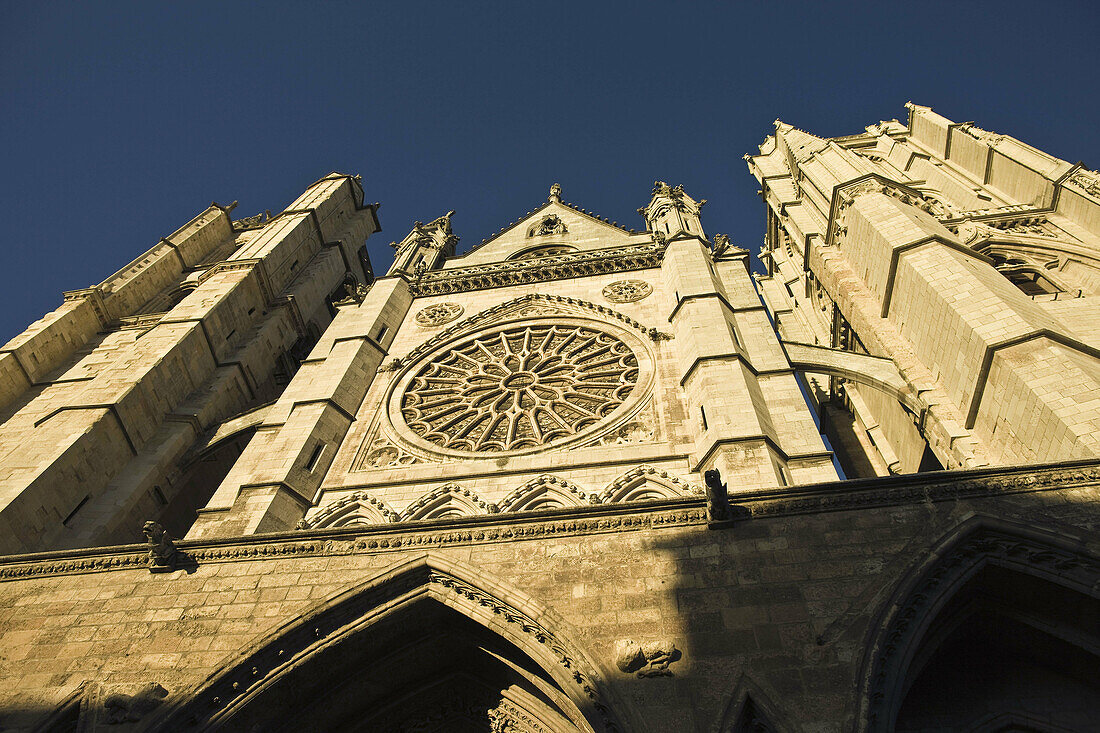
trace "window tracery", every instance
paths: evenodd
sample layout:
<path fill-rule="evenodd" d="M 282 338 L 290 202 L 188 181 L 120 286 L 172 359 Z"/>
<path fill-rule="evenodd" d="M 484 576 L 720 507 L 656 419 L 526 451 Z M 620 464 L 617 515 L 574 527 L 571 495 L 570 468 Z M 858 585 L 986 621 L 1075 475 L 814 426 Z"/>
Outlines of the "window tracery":
<path fill-rule="evenodd" d="M 608 418 L 630 396 L 639 379 L 639 359 L 625 342 L 608 333 L 588 326 L 553 324 L 527 324 L 472 337 L 434 358 L 413 377 L 400 398 L 400 416 L 411 431 L 431 443 L 447 449 L 475 452 L 501 452 L 541 446 L 576 434 Z"/>

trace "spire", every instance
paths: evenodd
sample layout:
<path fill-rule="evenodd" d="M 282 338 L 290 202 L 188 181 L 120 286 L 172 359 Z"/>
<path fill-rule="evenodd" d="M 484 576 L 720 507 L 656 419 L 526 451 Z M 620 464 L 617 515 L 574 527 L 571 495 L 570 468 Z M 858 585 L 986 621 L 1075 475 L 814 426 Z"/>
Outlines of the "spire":
<path fill-rule="evenodd" d="M 777 119 L 775 121 L 776 137 L 786 149 L 794 160 L 801 163 L 807 161 L 817 153 L 828 147 L 828 142 L 821 138 L 794 127 Z"/>
<path fill-rule="evenodd" d="M 667 236 L 685 233 L 704 238 L 700 217 L 700 210 L 706 203 L 706 199 L 695 200 L 685 192 L 682 185 L 672 187 L 663 181 L 655 181 L 650 203 L 645 207 L 638 209 L 638 213 L 642 214 L 649 229 Z"/>
<path fill-rule="evenodd" d="M 459 238 L 452 233 L 451 219 L 456 212 L 452 210 L 425 225 L 419 221 L 415 222 L 411 231 L 401 242 L 391 242 L 390 246 L 395 249 L 395 259 L 387 274 L 392 275 L 401 273 L 410 274 L 420 269 L 434 269 L 444 259 L 453 255 Z"/>

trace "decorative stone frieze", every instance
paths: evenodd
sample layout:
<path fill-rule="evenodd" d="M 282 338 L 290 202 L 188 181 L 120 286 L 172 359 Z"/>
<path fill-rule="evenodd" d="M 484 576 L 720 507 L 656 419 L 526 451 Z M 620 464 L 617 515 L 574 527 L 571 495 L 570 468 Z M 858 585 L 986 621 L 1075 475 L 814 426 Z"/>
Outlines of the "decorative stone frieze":
<path fill-rule="evenodd" d="M 665 247 L 663 243 L 655 242 L 635 246 L 564 254 L 528 260 L 519 260 L 462 268 L 457 268 L 425 272 L 411 288 L 420 296 L 439 295 L 561 279 L 575 278 L 658 267 L 662 260 Z"/>

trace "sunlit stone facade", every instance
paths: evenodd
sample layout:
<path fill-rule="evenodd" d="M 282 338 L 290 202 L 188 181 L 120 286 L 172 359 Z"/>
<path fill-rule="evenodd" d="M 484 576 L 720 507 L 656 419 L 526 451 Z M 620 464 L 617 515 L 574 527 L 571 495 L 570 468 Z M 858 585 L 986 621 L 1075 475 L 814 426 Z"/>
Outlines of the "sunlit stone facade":
<path fill-rule="evenodd" d="M 768 206 L 763 275 L 751 273 L 748 252 L 704 230 L 703 199 L 658 180 L 631 230 L 566 201 L 557 183 L 537 207 L 459 256 L 451 212 L 411 227 L 386 274 L 375 279 L 362 245 L 380 226 L 358 177 L 330 174 L 278 215 L 233 220 L 230 206 L 214 205 L 99 286 L 67 294 L 64 304 L 0 350 L 0 498 L 0 724 L 7 730 L 688 731 L 1079 730 L 1096 720 L 1098 537 L 1100 184 L 1094 172 L 912 104 L 908 123 L 882 122 L 853 137 L 821 139 L 780 122 L 748 163 Z"/>

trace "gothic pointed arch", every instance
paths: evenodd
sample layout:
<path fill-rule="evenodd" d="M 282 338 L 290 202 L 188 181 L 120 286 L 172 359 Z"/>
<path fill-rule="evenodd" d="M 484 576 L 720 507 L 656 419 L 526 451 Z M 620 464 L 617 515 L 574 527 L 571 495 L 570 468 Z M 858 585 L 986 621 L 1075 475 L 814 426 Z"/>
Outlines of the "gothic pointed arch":
<path fill-rule="evenodd" d="M 498 510 L 495 505 L 485 502 L 474 492 L 454 483 L 448 483 L 429 492 L 409 505 L 402 513 L 400 517 L 402 521 L 435 519 L 459 516 L 473 516 L 494 513 Z"/>
<path fill-rule="evenodd" d="M 686 482 L 652 466 L 640 465 L 628 471 L 610 483 L 598 496 L 600 503 L 617 503 L 669 499 L 702 493 Z"/>
<path fill-rule="evenodd" d="M 735 691 L 724 711 L 717 729 L 719 733 L 787 733 L 791 729 L 781 722 L 782 718 L 770 700 L 774 697 L 765 693 L 758 683 L 745 673 L 735 686 Z"/>
<path fill-rule="evenodd" d="M 425 554 L 394 566 L 319 605 L 239 653 L 233 653 L 222 667 L 141 726 L 141 730 L 386 730 L 427 724 L 430 730 L 626 731 L 601 673 L 576 642 L 567 624 L 557 613 L 495 579 L 490 572 L 433 554 Z"/>
<path fill-rule="evenodd" d="M 1050 724 L 1036 730 L 1076 729 L 1082 720 L 1095 719 L 1096 710 L 1082 709 L 1077 700 L 1100 700 L 1100 687 L 1093 672 L 1100 667 L 1100 633 L 1086 619 L 1100 618 L 1100 559 L 1073 535 L 976 516 L 958 526 L 912 567 L 868 631 L 861 680 L 860 709 L 855 730 L 873 731 L 919 730 L 930 720 L 954 730 L 1015 730 L 982 727 L 984 721 L 1039 714 Z M 1034 689 L 1042 689 L 1041 699 L 1026 699 Z M 965 697 L 965 705 L 954 706 L 960 696 Z"/>
<path fill-rule="evenodd" d="M 306 529 L 339 527 L 363 524 L 381 524 L 398 521 L 399 517 L 385 502 L 364 491 L 359 491 L 331 503 L 312 516 L 302 520 L 300 527 Z"/>
<path fill-rule="evenodd" d="M 576 485 L 562 478 L 551 475 L 543 475 L 527 482 L 513 491 L 499 502 L 500 511 L 505 512 L 533 511 L 543 509 L 552 509 L 579 506 L 591 503 L 591 497 Z"/>

